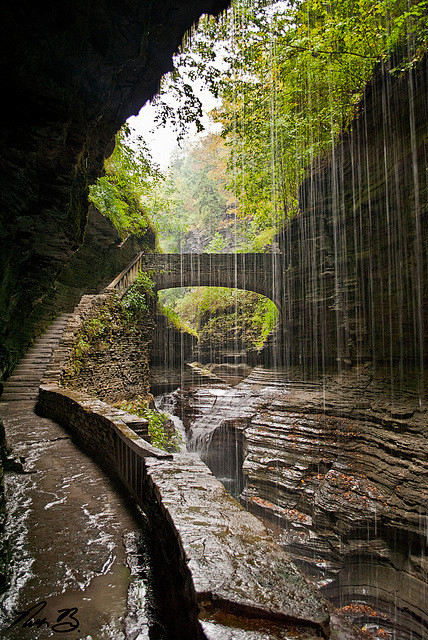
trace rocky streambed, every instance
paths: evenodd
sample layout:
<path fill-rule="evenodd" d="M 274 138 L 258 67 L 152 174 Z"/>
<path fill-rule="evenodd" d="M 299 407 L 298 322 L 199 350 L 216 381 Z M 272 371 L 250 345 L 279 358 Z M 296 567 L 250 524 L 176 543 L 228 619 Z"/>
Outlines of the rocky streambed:
<path fill-rule="evenodd" d="M 426 638 L 428 633 L 427 562 L 425 556 L 427 529 L 427 412 L 424 398 L 409 385 L 405 388 L 388 375 L 360 367 L 344 373 L 310 377 L 297 370 L 270 370 L 257 368 L 235 387 L 222 384 L 194 388 L 174 394 L 175 413 L 181 416 L 186 428 L 190 449 L 197 451 L 212 470 L 249 510 L 264 518 L 297 564 L 318 586 L 340 612 L 366 631 L 369 637 L 399 640 Z"/>

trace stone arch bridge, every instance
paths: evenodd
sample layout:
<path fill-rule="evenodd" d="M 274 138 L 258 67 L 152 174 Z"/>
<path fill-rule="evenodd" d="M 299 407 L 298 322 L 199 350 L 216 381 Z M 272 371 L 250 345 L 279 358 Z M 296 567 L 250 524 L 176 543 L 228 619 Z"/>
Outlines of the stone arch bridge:
<path fill-rule="evenodd" d="M 140 270 L 148 272 L 155 284 L 156 291 L 169 288 L 205 286 L 234 288 L 258 293 L 272 299 L 279 308 L 282 286 L 281 253 L 226 253 L 216 254 L 212 253 L 164 254 L 145 254 L 141 253 L 135 259 L 108 287 L 117 291 L 122 296 L 135 279 Z"/>

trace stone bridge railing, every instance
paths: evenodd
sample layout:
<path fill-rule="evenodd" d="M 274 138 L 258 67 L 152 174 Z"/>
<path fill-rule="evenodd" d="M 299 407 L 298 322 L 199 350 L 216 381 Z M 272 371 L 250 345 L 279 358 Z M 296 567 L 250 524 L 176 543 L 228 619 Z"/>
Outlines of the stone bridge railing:
<path fill-rule="evenodd" d="M 117 291 L 119 295 L 123 295 L 135 279 L 140 269 L 149 273 L 155 284 L 156 290 L 171 288 L 193 286 L 202 286 L 225 287 L 253 291 L 268 297 L 279 305 L 282 289 L 282 281 L 281 254 L 274 253 L 202 254 L 141 254 L 107 287 Z"/>
<path fill-rule="evenodd" d="M 128 289 L 133 283 L 142 267 L 143 251 L 136 256 L 136 257 L 111 283 L 107 286 L 106 291 L 114 290 L 121 297 L 125 294 Z"/>

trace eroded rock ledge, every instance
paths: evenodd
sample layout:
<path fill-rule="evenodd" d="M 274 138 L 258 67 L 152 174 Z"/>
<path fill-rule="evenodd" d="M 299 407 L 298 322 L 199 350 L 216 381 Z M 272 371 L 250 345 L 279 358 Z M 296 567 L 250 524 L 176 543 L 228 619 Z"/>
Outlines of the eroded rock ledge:
<path fill-rule="evenodd" d="M 427 411 L 409 380 L 407 389 L 395 388 L 392 397 L 389 376 L 373 375 L 371 368 L 359 367 L 348 373 L 304 380 L 300 370 L 270 371 L 256 368 L 248 378 L 223 396 L 202 388 L 183 394 L 177 405 L 210 467 L 224 477 L 228 470 L 241 475 L 236 480 L 244 487 L 240 497 L 247 508 L 270 521 L 281 536 L 282 542 L 303 571 L 319 584 L 323 592 L 359 624 L 393 629 L 399 638 L 423 638 L 427 628 L 426 597 L 428 578 L 425 556 L 426 510 L 426 486 L 428 446 L 426 429 Z M 244 464 L 236 470 L 238 459 Z"/>

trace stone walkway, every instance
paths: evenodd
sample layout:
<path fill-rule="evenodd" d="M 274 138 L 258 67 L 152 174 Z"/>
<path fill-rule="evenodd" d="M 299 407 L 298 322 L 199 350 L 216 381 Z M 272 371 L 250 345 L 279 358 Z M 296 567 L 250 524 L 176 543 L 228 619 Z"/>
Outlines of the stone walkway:
<path fill-rule="evenodd" d="M 67 317 L 62 317 L 39 339 L 21 361 L 7 382 L 0 403 L 0 417 L 5 425 L 8 442 L 15 454 L 25 458 L 25 474 L 7 473 L 6 484 L 9 517 L 7 530 L 12 550 L 12 579 L 10 589 L 2 596 L 0 620 L 1 637 L 5 640 L 42 640 L 56 636 L 59 629 L 53 629 L 61 609 L 69 609 L 62 629 L 69 640 L 80 638 L 87 640 L 121 640 L 127 637 L 148 639 L 147 625 L 139 609 L 138 634 L 129 632 L 136 627 L 135 616 L 128 613 L 128 590 L 131 580 L 127 562 L 127 546 L 129 559 L 139 526 L 115 488 L 99 467 L 73 444 L 69 436 L 55 422 L 35 415 L 34 408 L 39 382 L 60 336 Z M 25 610 L 45 600 L 47 605 L 37 617 L 47 619 L 39 628 L 24 625 L 27 618 L 8 628 L 18 616 L 17 612 Z"/>
<path fill-rule="evenodd" d="M 6 481 L 9 517 L 8 533 L 13 553 L 11 589 L 3 596 L 0 626 L 4 640 L 43 640 L 57 636 L 57 631 L 66 631 L 68 640 L 147 640 L 149 624 L 145 616 L 145 589 L 137 559 L 141 536 L 141 524 L 97 465 L 73 444 L 68 434 L 52 420 L 36 416 L 33 410 L 39 383 L 62 332 L 63 318 L 56 322 L 23 359 L 6 385 L 0 406 L 0 418 L 4 421 L 9 445 L 25 460 L 25 474 L 9 473 Z M 270 538 L 262 524 L 237 504 L 196 456 L 177 456 L 171 461 L 146 458 L 147 471 L 160 502 L 180 535 L 201 607 L 205 633 L 213 640 L 314 639 L 322 628 L 328 633 L 328 613 L 317 593 L 293 568 L 288 558 Z M 334 623 L 331 638 L 343 640 L 357 637 Z M 266 617 L 273 617 L 281 626 L 265 628 Z M 36 626 L 35 618 L 43 621 Z"/>

